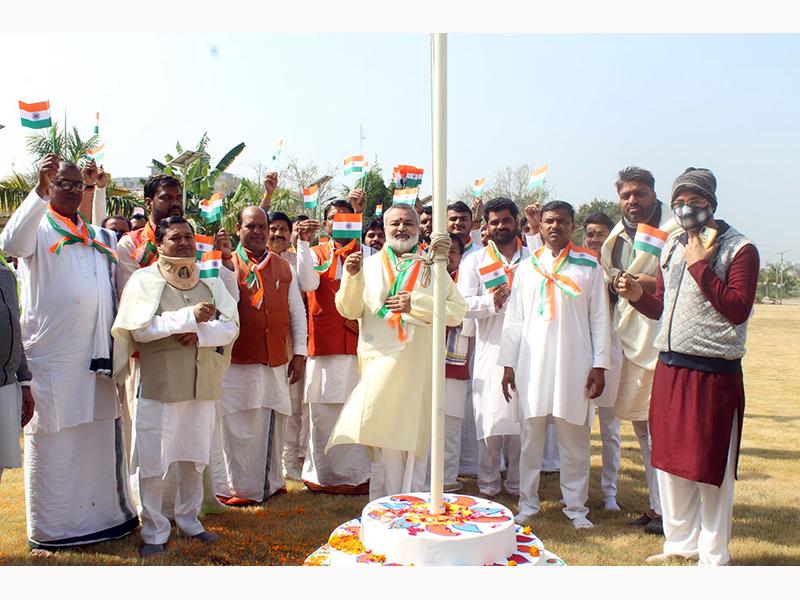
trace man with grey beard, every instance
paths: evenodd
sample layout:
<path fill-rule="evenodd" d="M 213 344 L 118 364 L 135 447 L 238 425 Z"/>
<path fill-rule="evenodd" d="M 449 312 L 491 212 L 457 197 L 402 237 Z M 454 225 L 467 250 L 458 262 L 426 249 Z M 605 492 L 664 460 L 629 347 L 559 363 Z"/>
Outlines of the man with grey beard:
<path fill-rule="evenodd" d="M 422 255 L 419 246 L 419 216 L 412 206 L 395 204 L 383 214 L 386 242 L 381 251 L 363 260 L 360 252 L 352 253 L 345 262 L 341 286 L 335 297 L 336 308 L 343 317 L 360 321 L 358 351 L 362 378 L 345 403 L 328 443 L 328 447 L 340 444 L 361 444 L 369 449 L 372 466 L 370 489 L 370 500 L 388 495 L 424 490 L 430 431 L 431 361 L 433 308 L 432 281 L 425 281 L 422 262 L 414 262 L 406 269 L 410 259 L 402 255 Z M 446 306 L 446 326 L 459 326 L 466 311 L 466 303 L 448 276 Z"/>

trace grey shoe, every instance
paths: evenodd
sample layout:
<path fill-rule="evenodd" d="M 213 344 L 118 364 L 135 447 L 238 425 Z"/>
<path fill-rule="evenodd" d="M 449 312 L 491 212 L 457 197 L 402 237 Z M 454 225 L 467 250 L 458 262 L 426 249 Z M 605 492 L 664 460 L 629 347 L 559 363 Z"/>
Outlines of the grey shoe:
<path fill-rule="evenodd" d="M 212 532 L 206 531 L 201 532 L 201 533 L 191 536 L 191 538 L 199 541 L 205 544 L 210 545 L 215 543 L 219 541 L 220 537 L 218 534 Z"/>
<path fill-rule="evenodd" d="M 463 485 L 460 481 L 455 481 L 457 482 L 444 484 L 443 489 L 444 492 L 449 493 L 459 491 L 463 489 Z"/>
<path fill-rule="evenodd" d="M 144 543 L 140 548 L 139 553 L 142 558 L 146 558 L 158 555 L 165 554 L 165 544 L 150 544 Z"/>
<path fill-rule="evenodd" d="M 663 536 L 664 534 L 662 517 L 659 516 L 651 520 L 644 528 L 644 531 L 651 534 L 659 535 Z"/>

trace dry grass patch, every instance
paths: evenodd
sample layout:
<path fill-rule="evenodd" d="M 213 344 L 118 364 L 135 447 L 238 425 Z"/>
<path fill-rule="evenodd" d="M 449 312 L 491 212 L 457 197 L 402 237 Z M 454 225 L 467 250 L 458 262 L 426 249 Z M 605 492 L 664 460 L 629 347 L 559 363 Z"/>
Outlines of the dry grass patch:
<path fill-rule="evenodd" d="M 745 370 L 747 401 L 739 476 L 735 494 L 732 558 L 735 565 L 800 565 L 800 473 L 796 467 L 800 458 L 800 370 L 796 364 L 800 353 L 800 306 L 758 306 L 751 324 Z M 334 527 L 360 514 L 367 496 L 348 497 L 309 493 L 298 483 L 289 482 L 288 493 L 257 507 L 237 509 L 205 518 L 205 527 L 222 535 L 221 543 L 211 547 L 173 537 L 164 557 L 145 563 L 163 565 L 300 565 L 306 556 L 326 541 Z M 530 524 L 548 548 L 572 565 L 641 565 L 647 556 L 661 551 L 662 539 L 626 524 L 647 508 L 647 493 L 638 445 L 628 422 L 622 428 L 622 453 L 617 495 L 622 513 L 603 512 L 599 487 L 600 469 L 600 444 L 596 425 L 593 433 L 589 515 L 596 528 L 577 532 L 561 512 L 558 475 L 543 475 L 541 484 L 542 512 Z M 0 564 L 15 565 L 41 564 L 62 565 L 145 565 L 137 554 L 140 538 L 137 532 L 124 539 L 57 553 L 48 559 L 30 557 L 26 543 L 22 470 L 6 472 L 0 485 Z M 478 491 L 474 479 L 465 479 L 464 493 L 474 494 Z M 502 495 L 497 500 L 516 511 L 516 499 Z M 688 564 L 677 559 L 671 565 Z"/>

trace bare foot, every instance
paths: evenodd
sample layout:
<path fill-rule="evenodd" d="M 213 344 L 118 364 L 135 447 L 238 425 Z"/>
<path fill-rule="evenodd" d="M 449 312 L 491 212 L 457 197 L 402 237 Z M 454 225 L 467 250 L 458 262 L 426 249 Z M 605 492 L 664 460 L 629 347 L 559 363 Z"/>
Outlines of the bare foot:
<path fill-rule="evenodd" d="M 29 552 L 32 557 L 43 558 L 51 558 L 54 554 L 53 552 L 43 549 L 33 549 Z"/>

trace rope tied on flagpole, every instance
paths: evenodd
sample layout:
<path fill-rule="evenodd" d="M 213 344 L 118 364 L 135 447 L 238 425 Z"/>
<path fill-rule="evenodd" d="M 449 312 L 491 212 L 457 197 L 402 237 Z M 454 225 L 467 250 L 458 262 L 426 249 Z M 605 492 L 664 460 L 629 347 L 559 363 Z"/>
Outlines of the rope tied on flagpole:
<path fill-rule="evenodd" d="M 449 250 L 451 242 L 450 233 L 443 233 L 433 232 L 431 235 L 431 242 L 426 254 L 415 254 L 409 253 L 403 254 L 397 264 L 397 268 L 398 272 L 402 272 L 412 268 L 416 262 L 422 263 L 422 271 L 420 275 L 420 282 L 423 287 L 429 287 L 431 279 L 431 269 L 436 262 L 447 263 Z"/>

